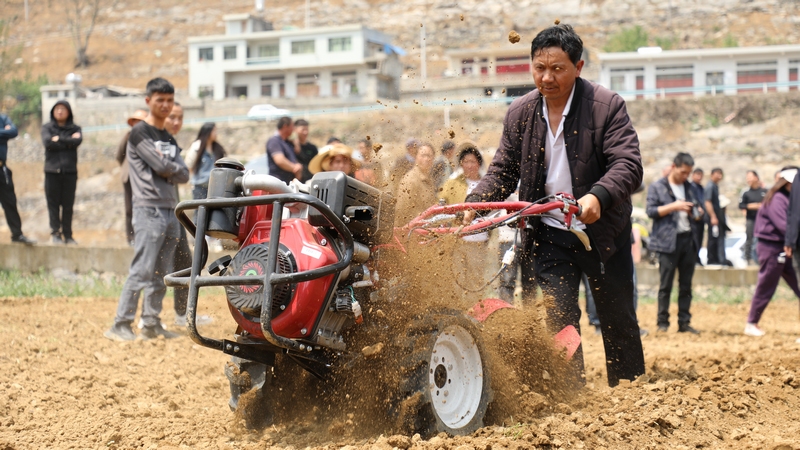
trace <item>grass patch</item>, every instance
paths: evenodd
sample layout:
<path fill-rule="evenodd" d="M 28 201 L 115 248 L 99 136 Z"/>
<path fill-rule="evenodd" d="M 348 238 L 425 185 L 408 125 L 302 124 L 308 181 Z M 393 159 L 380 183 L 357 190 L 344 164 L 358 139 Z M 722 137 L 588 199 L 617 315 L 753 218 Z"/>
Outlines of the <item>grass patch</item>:
<path fill-rule="evenodd" d="M 0 298 L 7 297 L 42 297 L 46 298 L 67 297 L 119 297 L 127 277 L 118 275 L 106 276 L 101 276 L 97 274 L 78 274 L 62 272 L 51 273 L 43 270 L 33 273 L 25 273 L 18 271 L 0 270 Z M 207 287 L 200 290 L 200 297 L 226 295 L 223 287 Z M 168 288 L 165 298 L 172 298 L 174 289 Z"/>
<path fill-rule="evenodd" d="M 0 297 L 109 297 L 119 297 L 125 278 L 117 277 L 101 277 L 95 274 L 87 275 L 68 274 L 61 276 L 55 276 L 49 272 L 43 271 L 32 273 L 26 273 L 15 271 L 0 270 Z"/>

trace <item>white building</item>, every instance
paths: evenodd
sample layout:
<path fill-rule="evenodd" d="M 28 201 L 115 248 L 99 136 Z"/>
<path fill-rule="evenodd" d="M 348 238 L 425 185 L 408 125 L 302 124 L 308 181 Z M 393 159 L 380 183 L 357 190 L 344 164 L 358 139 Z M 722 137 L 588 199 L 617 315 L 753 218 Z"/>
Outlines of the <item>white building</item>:
<path fill-rule="evenodd" d="M 692 95 L 696 96 L 722 94 L 733 95 L 744 92 L 764 92 L 797 90 L 800 61 L 800 45 L 777 45 L 769 46 L 661 51 L 657 48 L 646 48 L 636 52 L 612 53 L 599 53 L 598 58 L 601 65 L 600 84 L 620 93 L 625 99 L 644 98 L 659 98 L 678 95 Z"/>
<path fill-rule="evenodd" d="M 189 37 L 189 92 L 192 97 L 210 97 L 216 100 L 227 98 L 268 99 L 284 98 L 291 99 L 325 97 L 349 102 L 372 101 L 378 98 L 399 98 L 399 78 L 403 70 L 397 54 L 403 51 L 391 45 L 389 37 L 382 33 L 359 25 L 354 25 L 274 31 L 266 21 L 249 14 L 236 14 L 223 16 L 226 26 L 226 35 Z"/>

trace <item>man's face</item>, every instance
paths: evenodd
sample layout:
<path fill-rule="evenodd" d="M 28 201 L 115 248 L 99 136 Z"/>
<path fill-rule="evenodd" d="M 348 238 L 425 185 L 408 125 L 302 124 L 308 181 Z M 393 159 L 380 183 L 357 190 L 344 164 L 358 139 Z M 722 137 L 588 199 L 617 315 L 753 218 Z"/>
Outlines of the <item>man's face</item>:
<path fill-rule="evenodd" d="M 754 189 L 760 187 L 760 180 L 756 175 L 751 172 L 747 172 L 746 177 L 746 181 L 747 185 Z"/>
<path fill-rule="evenodd" d="M 690 175 L 692 171 L 693 166 L 686 165 L 676 166 L 673 164 L 672 170 L 670 174 L 671 180 L 674 184 L 683 184 L 687 180 Z"/>
<path fill-rule="evenodd" d="M 434 159 L 434 153 L 433 149 L 427 146 L 423 146 L 418 149 L 415 162 L 418 167 L 425 173 L 429 173 L 432 168 Z"/>
<path fill-rule="evenodd" d="M 703 177 L 703 173 L 701 172 L 694 172 L 692 175 L 692 181 L 697 184 L 701 184 L 702 182 Z"/>
<path fill-rule="evenodd" d="M 67 120 L 69 116 L 69 110 L 63 105 L 57 105 L 53 111 L 53 116 L 57 122 L 63 122 Z"/>
<path fill-rule="evenodd" d="M 145 97 L 146 103 L 149 107 L 151 115 L 162 120 L 166 120 L 173 109 L 174 103 L 174 94 L 159 93 L 157 92 L 150 97 Z"/>
<path fill-rule="evenodd" d="M 183 110 L 181 106 L 175 105 L 167 118 L 165 122 L 165 126 L 168 132 L 174 136 L 178 134 L 182 128 L 184 115 Z"/>
<path fill-rule="evenodd" d="M 329 171 L 341 171 L 347 174 L 351 173 L 352 167 L 352 161 L 348 156 L 344 155 L 336 155 L 331 158 L 329 165 Z"/>
<path fill-rule="evenodd" d="M 278 130 L 280 137 L 285 140 L 289 138 L 289 136 L 293 133 L 294 129 L 294 125 L 290 123 L 283 127 Z"/>
<path fill-rule="evenodd" d="M 580 76 L 584 61 L 573 64 L 568 55 L 559 47 L 548 47 L 537 51 L 532 60 L 531 71 L 536 85 L 542 95 L 548 100 L 561 100 L 566 101 L 570 95 L 576 79 Z"/>
<path fill-rule="evenodd" d="M 301 142 L 305 142 L 309 133 L 309 131 L 308 126 L 304 125 L 298 125 L 294 127 L 294 133 L 295 131 L 298 137 Z"/>
<path fill-rule="evenodd" d="M 719 183 L 723 178 L 723 173 L 721 172 L 713 172 L 710 176 L 711 180 L 715 183 Z"/>

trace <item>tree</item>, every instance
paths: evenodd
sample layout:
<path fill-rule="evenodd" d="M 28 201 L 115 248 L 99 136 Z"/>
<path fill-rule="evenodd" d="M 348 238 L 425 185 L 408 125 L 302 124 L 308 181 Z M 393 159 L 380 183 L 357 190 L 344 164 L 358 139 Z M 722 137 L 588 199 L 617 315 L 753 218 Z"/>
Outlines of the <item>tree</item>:
<path fill-rule="evenodd" d="M 0 109 L 4 109 L 3 106 L 6 102 L 7 87 L 10 79 L 16 72 L 18 68 L 16 60 L 21 54 L 22 48 L 21 44 L 16 44 L 9 39 L 12 26 L 17 17 L 9 17 L 7 18 L 0 18 Z"/>
<path fill-rule="evenodd" d="M 100 13 L 103 8 L 115 6 L 117 0 L 63 0 L 60 4 L 64 10 L 66 20 L 68 24 L 76 54 L 76 58 L 75 67 L 87 67 L 90 62 L 87 53 L 90 38 L 94 30 L 95 24 Z"/>
<path fill-rule="evenodd" d="M 648 46 L 649 37 L 646 31 L 641 26 L 637 25 L 635 27 L 624 29 L 613 35 L 609 38 L 603 49 L 607 52 L 630 52 L 637 51 L 638 48 Z"/>

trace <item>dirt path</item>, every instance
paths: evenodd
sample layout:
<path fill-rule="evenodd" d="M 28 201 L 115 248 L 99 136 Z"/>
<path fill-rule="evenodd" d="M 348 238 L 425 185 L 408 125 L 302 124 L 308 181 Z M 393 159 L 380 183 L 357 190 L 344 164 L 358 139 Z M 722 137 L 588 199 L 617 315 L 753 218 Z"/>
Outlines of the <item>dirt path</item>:
<path fill-rule="evenodd" d="M 505 426 L 491 425 L 468 437 L 448 438 L 441 436 L 425 441 L 415 437 L 377 435 L 369 439 L 352 437 L 359 424 L 315 425 L 313 410 L 305 421 L 270 428 L 260 434 L 242 431 L 227 406 L 228 384 L 222 370 L 226 357 L 183 338 L 167 341 L 115 343 L 102 338 L 102 331 L 111 324 L 116 298 L 80 298 L 58 299 L 24 298 L 0 301 L 0 384 L 0 449 L 85 448 L 215 448 L 226 449 L 309 448 L 388 449 L 393 447 L 425 449 L 578 448 L 638 449 L 661 448 L 729 448 L 800 449 L 800 345 L 794 342 L 800 335 L 797 302 L 783 299 L 771 304 L 761 324 L 769 333 L 761 340 L 740 335 L 748 305 L 719 305 L 695 304 L 693 325 L 704 331 L 699 337 L 672 332 L 644 338 L 648 375 L 641 380 L 612 389 L 606 387 L 601 339 L 590 331 L 585 337 L 588 385 L 579 397 L 568 404 L 551 404 L 544 400 L 531 413 L 530 423 L 515 423 L 512 417 Z M 203 298 L 201 306 L 218 320 L 201 331 L 219 337 L 232 331 L 222 299 Z M 646 303 L 638 310 L 644 327 L 655 330 L 655 305 Z M 171 303 L 166 301 L 165 323 L 172 323 Z"/>

